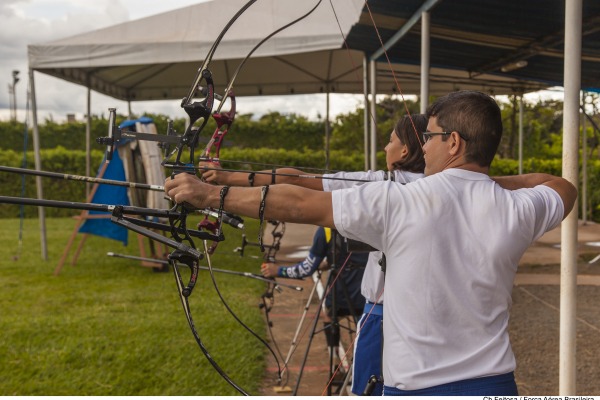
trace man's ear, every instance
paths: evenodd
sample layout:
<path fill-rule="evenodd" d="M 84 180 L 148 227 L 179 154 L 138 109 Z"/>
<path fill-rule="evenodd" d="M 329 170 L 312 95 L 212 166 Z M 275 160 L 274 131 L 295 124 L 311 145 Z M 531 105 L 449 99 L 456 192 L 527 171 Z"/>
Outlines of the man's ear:
<path fill-rule="evenodd" d="M 466 143 L 460 136 L 457 131 L 453 131 L 450 136 L 449 141 L 449 153 L 455 156 L 460 155 L 461 152 L 464 153 L 466 148 Z"/>

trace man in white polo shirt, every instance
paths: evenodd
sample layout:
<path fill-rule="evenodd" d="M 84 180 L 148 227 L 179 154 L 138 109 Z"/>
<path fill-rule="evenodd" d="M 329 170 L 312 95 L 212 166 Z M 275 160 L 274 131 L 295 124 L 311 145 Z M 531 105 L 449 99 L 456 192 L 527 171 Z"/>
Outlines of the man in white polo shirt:
<path fill-rule="evenodd" d="M 517 395 L 513 373 L 515 362 L 508 336 L 508 322 L 512 285 L 518 262 L 529 245 L 557 225 L 571 211 L 577 196 L 576 188 L 564 179 L 543 173 L 493 178 L 487 174 L 503 133 L 500 111 L 493 98 L 479 92 L 459 91 L 440 98 L 428 110 L 428 132 L 423 133 L 426 177 L 404 185 L 390 181 L 364 184 L 353 188 L 328 192 L 316 191 L 290 185 L 256 188 L 233 187 L 227 192 L 216 186 L 203 183 L 191 174 L 180 174 L 165 181 L 165 192 L 177 203 L 186 202 L 198 208 L 224 206 L 225 210 L 248 216 L 312 224 L 335 228 L 345 237 L 361 241 L 383 251 L 387 260 L 384 300 L 384 349 L 383 370 L 385 395 Z"/>

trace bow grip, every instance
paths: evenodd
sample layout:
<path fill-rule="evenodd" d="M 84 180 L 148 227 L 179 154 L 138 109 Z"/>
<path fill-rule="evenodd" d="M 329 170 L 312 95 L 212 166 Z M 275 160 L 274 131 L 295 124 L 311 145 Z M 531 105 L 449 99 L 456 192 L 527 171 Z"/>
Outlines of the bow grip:
<path fill-rule="evenodd" d="M 190 118 L 190 126 L 194 124 L 198 119 L 203 118 L 206 120 L 210 115 L 213 107 L 215 95 L 214 90 L 214 84 L 211 71 L 207 70 L 202 71 L 201 80 L 206 80 L 206 96 L 201 102 L 192 102 L 192 97 L 187 97 L 182 99 L 181 107 L 183 108 Z M 200 88 L 199 84 L 195 89 Z M 197 90 L 193 90 L 192 93 L 193 93 Z"/>

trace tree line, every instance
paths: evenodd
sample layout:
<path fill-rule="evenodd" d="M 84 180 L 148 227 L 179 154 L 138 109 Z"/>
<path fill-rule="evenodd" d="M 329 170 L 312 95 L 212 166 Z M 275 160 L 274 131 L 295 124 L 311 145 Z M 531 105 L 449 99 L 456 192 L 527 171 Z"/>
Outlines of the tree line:
<path fill-rule="evenodd" d="M 271 112 L 256 118 L 251 114 L 238 115 L 225 139 L 224 147 L 233 147 L 242 149 L 265 148 L 304 151 L 314 151 L 323 149 L 325 144 L 325 120 L 312 121 L 302 115 Z M 535 103 L 525 103 L 523 119 L 524 131 L 523 158 L 560 158 L 562 150 L 562 102 L 557 100 L 541 100 Z M 338 115 L 331 123 L 330 150 L 339 150 L 363 153 L 363 137 L 364 115 L 362 107 L 353 111 Z M 60 146 L 75 150 L 85 150 L 85 121 L 58 123 L 47 119 L 39 127 L 41 149 L 48 149 Z M 412 114 L 419 111 L 418 103 L 407 100 L 406 105 L 399 100 L 389 97 L 378 103 L 376 114 L 377 128 L 377 150 L 382 150 L 396 121 L 409 109 Z M 498 153 L 499 158 L 517 159 L 518 155 L 519 109 L 516 96 L 511 96 L 508 102 L 500 103 L 504 126 L 504 134 Z M 0 121 L 0 149 L 23 151 L 25 125 L 21 122 Z M 95 138 L 107 135 L 108 125 L 105 117 L 94 115 L 91 119 L 92 148 L 103 149 L 95 142 Z M 589 120 L 587 126 L 588 149 L 591 155 L 598 152 L 600 133 Z M 153 119 L 159 133 L 165 134 L 169 117 L 161 114 L 146 114 Z M 210 118 L 201 138 L 205 143 L 216 127 L 214 121 Z M 172 123 L 177 133 L 184 133 L 186 118 L 174 118 Z M 596 126 L 600 126 L 599 110 L 595 106 L 590 113 Z M 119 124 L 127 118 L 121 114 L 117 119 Z M 26 148 L 32 151 L 32 141 L 30 137 Z M 590 95 L 597 99 L 598 95 Z"/>
<path fill-rule="evenodd" d="M 242 114 L 237 116 L 227 135 L 221 153 L 221 158 L 234 157 L 260 162 L 322 168 L 326 164 L 324 154 L 326 122 L 321 118 L 314 121 L 300 115 L 271 112 L 257 118 L 250 114 Z M 547 170 L 561 174 L 552 165 L 561 165 L 551 160 L 560 160 L 562 156 L 562 102 L 555 100 L 540 100 L 535 103 L 524 103 L 523 124 L 523 146 L 524 172 Z M 338 115 L 330 124 L 330 156 L 332 169 L 351 170 L 363 169 L 364 139 L 364 113 L 362 107 L 350 112 Z M 76 153 L 85 150 L 85 121 L 57 123 L 49 119 L 39 125 L 40 149 L 45 150 L 62 148 L 66 151 L 45 153 L 50 154 L 61 154 L 57 161 L 43 161 L 43 169 L 49 169 L 48 165 L 60 165 L 69 151 Z M 496 168 L 505 172 L 513 171 L 514 161 L 518 158 L 519 114 L 518 99 L 513 96 L 506 102 L 500 102 L 504 127 L 504 133 L 497 155 Z M 377 136 L 377 164 L 380 169 L 386 168 L 383 150 L 396 121 L 409 110 L 412 114 L 419 111 L 419 103 L 408 100 L 405 104 L 397 99 L 389 97 L 378 103 L 376 108 Z M 5 153 L 0 159 L 13 166 L 20 166 L 25 143 L 28 151 L 32 152 L 31 128 L 19 122 L 0 122 L 0 153 Z M 587 153 L 591 169 L 597 163 L 599 154 L 600 113 L 596 106 L 598 94 L 589 94 L 593 107 L 588 109 L 589 118 L 586 122 Z M 93 159 L 99 164 L 98 156 L 105 148 L 95 142 L 95 138 L 108 135 L 108 123 L 106 117 L 94 115 L 91 119 L 92 150 L 99 152 Z M 600 182 L 590 182 L 590 200 L 592 216 L 600 216 Z M 153 120 L 159 133 L 166 134 L 169 117 L 161 114 L 147 114 Z M 200 147 L 207 142 L 217 125 L 211 117 L 202 133 Z M 177 118 L 172 120 L 175 131 L 180 134 L 185 131 L 186 118 Z M 69 166 L 62 164 L 65 173 L 82 173 L 69 170 Z M 127 117 L 119 115 L 116 123 L 122 123 Z M 589 178 L 594 180 L 596 175 L 588 171 Z M 70 160 L 79 166 L 80 161 Z M 33 161 L 30 154 L 29 166 Z M 247 165 L 255 169 L 261 167 Z"/>

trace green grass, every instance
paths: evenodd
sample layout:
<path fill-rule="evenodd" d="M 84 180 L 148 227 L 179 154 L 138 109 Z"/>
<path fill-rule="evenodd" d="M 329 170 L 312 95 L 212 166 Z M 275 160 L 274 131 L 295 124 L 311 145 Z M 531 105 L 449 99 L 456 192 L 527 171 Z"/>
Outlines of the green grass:
<path fill-rule="evenodd" d="M 19 219 L 1 219 L 0 229 L 0 395 L 112 395 L 234 395 L 239 393 L 221 378 L 207 361 L 194 340 L 183 312 L 172 271 L 157 274 L 137 261 L 105 256 L 107 251 L 139 255 L 137 240 L 130 232 L 129 246 L 123 247 L 121 243 L 95 236 L 89 237 L 75 267 L 67 261 L 58 277 L 53 273 L 75 224 L 71 218 L 47 219 L 48 261 L 41 260 L 38 219 L 25 220 L 22 251 L 18 251 Z M 218 364 L 243 388 L 252 394 L 257 394 L 264 373 L 266 349 L 229 316 L 215 291 L 207 271 L 201 271 L 198 284 L 190 298 L 191 311 L 201 338 Z M 221 292 L 237 315 L 261 336 L 265 338 L 265 326 L 258 305 L 265 284 L 259 281 L 227 274 L 215 274 Z M 213 258 L 213 267 L 258 273 L 260 261 L 249 257 L 240 258 L 231 250 L 241 243 L 240 232 L 232 228 L 225 231 L 226 241 L 220 243 Z M 256 221 L 250 221 L 249 239 L 256 238 Z"/>

